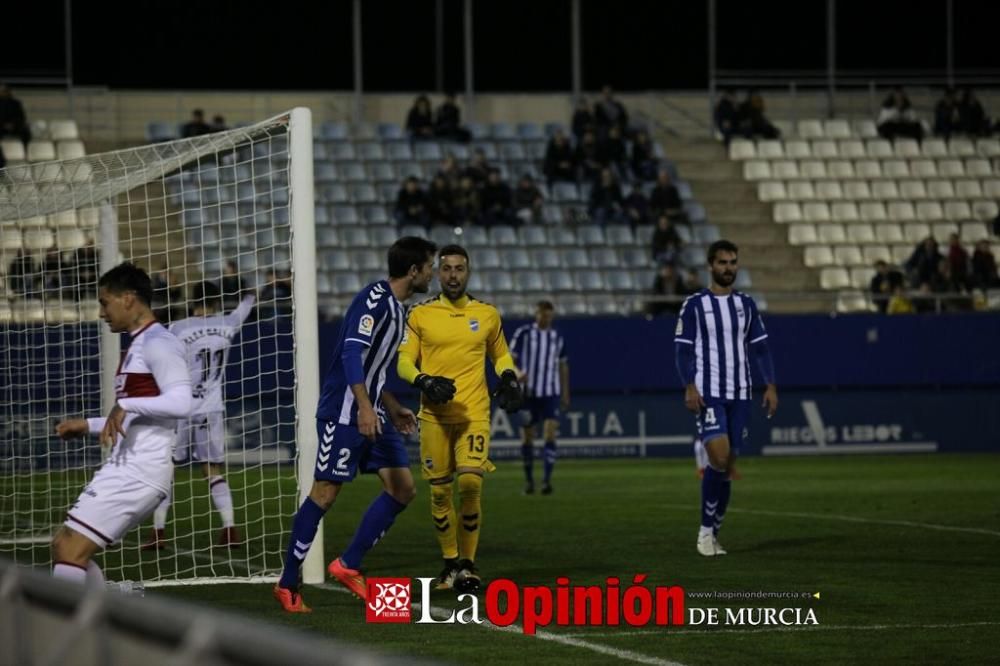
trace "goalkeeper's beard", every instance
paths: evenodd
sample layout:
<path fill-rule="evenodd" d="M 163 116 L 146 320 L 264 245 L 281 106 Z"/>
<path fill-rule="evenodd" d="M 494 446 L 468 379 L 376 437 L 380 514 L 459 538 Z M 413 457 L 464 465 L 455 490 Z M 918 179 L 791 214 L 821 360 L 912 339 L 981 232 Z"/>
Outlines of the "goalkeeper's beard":
<path fill-rule="evenodd" d="M 466 283 L 461 283 L 456 286 L 451 286 L 447 283 L 441 282 L 442 293 L 451 301 L 455 301 L 461 298 L 465 293 L 466 287 Z"/>

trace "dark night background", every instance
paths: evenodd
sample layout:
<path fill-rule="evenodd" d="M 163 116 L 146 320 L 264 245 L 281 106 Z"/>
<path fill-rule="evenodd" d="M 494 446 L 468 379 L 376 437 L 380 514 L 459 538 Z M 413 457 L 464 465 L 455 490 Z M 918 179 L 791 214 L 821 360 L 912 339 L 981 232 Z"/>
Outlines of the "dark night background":
<path fill-rule="evenodd" d="M 199 3 L 155 0 L 73 3 L 73 78 L 78 85 L 106 85 L 113 88 L 254 89 L 349 90 L 352 86 L 351 0 L 262 2 L 227 0 Z M 584 89 L 595 89 L 607 82 L 622 90 L 706 88 L 707 84 L 707 3 L 699 0 L 581 0 Z M 475 89 L 482 91 L 562 91 L 571 89 L 570 0 L 475 0 Z M 944 70 L 946 59 L 945 0 L 837 0 L 837 64 L 839 70 Z M 826 68 L 825 0 L 750 2 L 743 0 L 717 0 L 718 69 L 726 70 L 822 70 Z M 363 0 L 364 89 L 370 91 L 432 90 L 435 84 L 434 0 Z M 0 61 L 0 76 L 61 75 L 64 67 L 63 0 L 34 0 L 4 8 L 5 21 L 14 26 L 51 26 L 51 30 L 8 30 Z M 1000 69 L 1000 52 L 996 47 L 996 28 L 1000 23 L 1000 3 L 954 0 L 955 69 Z M 462 0 L 444 0 L 445 88 L 464 88 Z"/>

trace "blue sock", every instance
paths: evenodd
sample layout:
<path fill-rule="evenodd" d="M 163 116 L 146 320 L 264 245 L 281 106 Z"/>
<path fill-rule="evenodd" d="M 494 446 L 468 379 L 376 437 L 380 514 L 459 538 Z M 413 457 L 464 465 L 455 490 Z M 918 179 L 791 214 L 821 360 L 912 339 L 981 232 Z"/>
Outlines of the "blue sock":
<path fill-rule="evenodd" d="M 544 444 L 543 454 L 544 460 L 544 483 L 549 484 L 554 466 L 557 458 L 556 443 L 555 441 L 546 441 Z"/>
<path fill-rule="evenodd" d="M 532 444 L 522 444 L 521 450 L 526 481 L 531 484 L 534 484 L 533 475 L 533 456 L 534 452 Z"/>
<path fill-rule="evenodd" d="M 721 527 L 728 505 L 731 493 L 732 482 L 727 475 L 720 486 L 719 502 L 716 511 L 715 519 L 713 527 L 713 531 L 717 535 Z"/>
<path fill-rule="evenodd" d="M 393 523 L 397 515 L 405 509 L 407 505 L 398 501 L 386 492 L 382 492 L 370 505 L 363 517 L 350 544 L 340 557 L 344 566 L 351 569 L 359 569 L 364 556 L 385 534 Z"/>
<path fill-rule="evenodd" d="M 722 486 L 726 476 L 725 472 L 720 472 L 709 465 L 705 468 L 705 472 L 702 481 L 702 515 L 701 524 L 703 528 L 714 529 L 715 525 L 716 516 L 719 506 L 720 497 L 722 493 Z"/>
<path fill-rule="evenodd" d="M 319 523 L 326 512 L 308 496 L 303 502 L 295 516 L 285 560 L 285 564 L 279 584 L 283 588 L 294 590 L 298 589 L 300 569 L 317 531 Z"/>

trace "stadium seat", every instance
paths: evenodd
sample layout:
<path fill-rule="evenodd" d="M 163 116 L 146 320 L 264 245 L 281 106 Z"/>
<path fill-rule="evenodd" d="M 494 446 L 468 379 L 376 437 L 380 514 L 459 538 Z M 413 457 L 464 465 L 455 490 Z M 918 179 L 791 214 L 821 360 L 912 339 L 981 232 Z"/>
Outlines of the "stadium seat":
<path fill-rule="evenodd" d="M 753 159 L 758 157 L 756 148 L 754 142 L 744 139 L 737 138 L 731 141 L 729 147 L 729 158 L 732 160 L 746 160 Z"/>
<path fill-rule="evenodd" d="M 861 250 L 858 246 L 850 245 L 833 247 L 834 261 L 836 265 L 847 267 L 862 265 L 864 262 Z"/>
<path fill-rule="evenodd" d="M 409 143 L 401 142 L 386 143 L 386 153 L 389 160 L 396 161 L 409 161 L 414 159 L 413 152 Z"/>
<path fill-rule="evenodd" d="M 819 180 L 826 179 L 828 176 L 826 162 L 815 160 L 807 160 L 800 163 L 799 167 L 800 177 Z"/>
<path fill-rule="evenodd" d="M 20 230 L 14 226 L 5 226 L 0 227 L 0 251 L 12 254 L 23 247 L 23 239 Z M 3 270 L 6 270 L 9 261 L 3 261 Z"/>
<path fill-rule="evenodd" d="M 990 238 L 990 234 L 986 225 L 980 222 L 966 222 L 961 225 L 960 234 L 961 240 L 966 243 L 975 243 L 981 240 L 986 240 Z"/>
<path fill-rule="evenodd" d="M 623 271 L 616 271 L 618 270 L 605 273 L 605 279 L 607 283 L 608 289 L 614 292 L 631 292 L 646 285 L 638 285 L 633 274 Z"/>
<path fill-rule="evenodd" d="M 70 209 L 47 216 L 46 224 L 53 228 L 78 228 L 77 214 L 75 210 Z"/>
<path fill-rule="evenodd" d="M 858 178 L 878 179 L 883 177 L 881 165 L 877 160 L 864 159 L 855 161 L 855 170 Z"/>
<path fill-rule="evenodd" d="M 799 181 L 795 182 L 790 182 L 787 187 L 788 198 L 797 201 L 811 200 L 816 198 L 816 194 L 813 186 L 810 181 Z"/>
<path fill-rule="evenodd" d="M 864 223 L 846 224 L 847 240 L 852 243 L 862 244 L 860 245 L 875 243 L 876 239 L 875 233 L 873 225 Z"/>
<path fill-rule="evenodd" d="M 965 174 L 959 174 L 977 178 L 987 177 L 992 175 L 992 168 L 988 160 L 979 158 L 974 158 L 965 160 L 964 165 Z"/>
<path fill-rule="evenodd" d="M 812 142 L 812 151 L 814 156 L 826 160 L 834 159 L 840 156 L 837 142 L 830 140 L 820 140 Z"/>
<path fill-rule="evenodd" d="M 906 263 L 913 253 L 914 246 L 910 244 L 895 244 L 890 247 L 892 258 L 891 263 L 898 266 L 901 266 Z"/>
<path fill-rule="evenodd" d="M 948 144 L 948 153 L 957 157 L 972 157 L 977 153 L 974 145 L 969 139 L 961 137 L 952 137 Z"/>
<path fill-rule="evenodd" d="M 805 245 L 817 243 L 818 239 L 816 228 L 813 224 L 805 224 L 798 223 L 789 225 L 788 232 L 789 243 L 793 245 Z"/>
<path fill-rule="evenodd" d="M 518 270 L 526 270 L 534 268 L 530 255 L 526 249 L 518 247 L 504 249 L 502 253 L 504 268 Z"/>
<path fill-rule="evenodd" d="M 921 201 L 916 204 L 916 216 L 919 221 L 932 221 L 944 219 L 944 213 L 941 204 L 936 201 Z"/>
<path fill-rule="evenodd" d="M 378 137 L 385 141 L 404 141 L 407 137 L 405 130 L 399 125 L 395 123 L 389 123 L 383 122 L 377 124 L 376 129 L 377 129 Z"/>
<path fill-rule="evenodd" d="M 590 265 L 590 260 L 585 250 L 578 248 L 568 248 L 561 251 L 562 260 L 561 263 L 568 268 L 574 269 L 581 268 L 585 268 Z"/>
<path fill-rule="evenodd" d="M 807 222 L 822 223 L 830 221 L 830 212 L 828 204 L 824 202 L 809 202 L 802 205 L 802 211 L 803 220 Z"/>
<path fill-rule="evenodd" d="M 0 150 L 9 164 L 25 161 L 27 159 L 24 145 L 19 139 L 5 138 L 0 143 Z"/>
<path fill-rule="evenodd" d="M 955 198 L 956 193 L 951 180 L 942 180 L 938 179 L 928 181 L 926 185 L 927 187 L 927 193 L 929 197 L 939 199 L 946 199 Z"/>
<path fill-rule="evenodd" d="M 171 124 L 165 122 L 153 121 L 146 124 L 146 140 L 150 143 L 155 143 L 172 140 L 176 138 L 176 133 Z"/>
<path fill-rule="evenodd" d="M 341 163 L 338 170 L 341 179 L 346 182 L 361 183 L 366 183 L 370 180 L 363 164 L 355 161 Z"/>
<path fill-rule="evenodd" d="M 874 199 L 888 200 L 900 198 L 899 190 L 895 182 L 891 180 L 883 180 L 872 182 L 872 195 Z"/>
<path fill-rule="evenodd" d="M 872 193 L 867 181 L 856 181 L 853 180 L 844 182 L 843 186 L 844 194 L 844 198 L 855 201 L 868 199 L 872 198 Z"/>
<path fill-rule="evenodd" d="M 993 138 L 986 139 L 982 138 L 977 140 L 976 147 L 977 154 L 989 158 L 1000 157 L 1000 140 Z"/>
<path fill-rule="evenodd" d="M 542 275 L 546 291 L 559 292 L 571 292 L 577 290 L 570 273 L 563 270 L 550 270 L 544 272 Z"/>
<path fill-rule="evenodd" d="M 518 239 L 513 227 L 506 225 L 497 225 L 492 227 L 488 230 L 489 240 L 494 247 L 513 246 L 518 245 Z"/>
<path fill-rule="evenodd" d="M 607 286 L 601 273 L 591 270 L 577 270 L 572 273 L 574 282 L 579 290 L 586 293 L 600 292 L 606 290 Z"/>
<path fill-rule="evenodd" d="M 516 289 L 522 292 L 540 292 L 545 290 L 545 287 L 542 275 L 538 272 L 533 270 L 527 271 L 522 270 L 514 273 L 514 282 Z"/>
<path fill-rule="evenodd" d="M 56 145 L 57 158 L 60 160 L 77 159 L 86 156 L 86 151 L 83 142 L 78 140 L 68 140 L 64 141 L 59 141 Z"/>
<path fill-rule="evenodd" d="M 860 266 L 856 266 L 850 269 L 850 274 L 851 286 L 856 289 L 865 289 L 869 288 L 871 281 L 875 274 L 873 267 Z"/>
<path fill-rule="evenodd" d="M 869 158 L 880 159 L 888 159 L 892 158 L 894 154 L 892 144 L 884 139 L 871 139 L 866 142 L 866 152 Z"/>
<path fill-rule="evenodd" d="M 924 199 L 928 197 L 928 193 L 922 180 L 905 180 L 900 182 L 899 187 L 899 192 L 902 199 Z"/>
<path fill-rule="evenodd" d="M 561 257 L 558 251 L 551 249 L 534 249 L 530 251 L 530 255 L 533 266 L 537 269 L 557 269 L 562 267 Z"/>
<path fill-rule="evenodd" d="M 984 195 L 988 198 L 996 200 L 1000 199 L 1000 180 L 993 178 L 991 179 L 986 179 L 982 181 L 983 191 Z"/>
<path fill-rule="evenodd" d="M 780 202 L 775 204 L 773 214 L 775 222 L 782 223 L 792 223 L 799 222 L 803 220 L 801 209 L 797 202 Z"/>
<path fill-rule="evenodd" d="M 868 154 L 864 142 L 856 139 L 843 140 L 838 142 L 838 153 L 841 158 L 854 160 L 867 158 Z"/>
<path fill-rule="evenodd" d="M 589 224 L 580 226 L 577 231 L 578 242 L 586 246 L 591 247 L 603 246 L 607 243 L 602 226 Z"/>
<path fill-rule="evenodd" d="M 526 225 L 519 228 L 517 231 L 521 245 L 529 248 L 547 245 L 547 238 L 543 227 L 536 225 Z"/>
<path fill-rule="evenodd" d="M 870 245 L 862 248 L 863 260 L 865 265 L 872 266 L 878 261 L 884 261 L 887 263 L 892 263 L 892 257 L 890 249 L 887 245 Z"/>
<path fill-rule="evenodd" d="M 855 177 L 855 171 L 852 162 L 845 160 L 834 160 L 827 164 L 829 175 L 829 177 L 837 179 L 851 179 Z"/>
<path fill-rule="evenodd" d="M 910 243 L 919 243 L 932 235 L 930 225 L 923 223 L 911 222 L 903 226 L 904 240 Z"/>
<path fill-rule="evenodd" d="M 824 129 L 820 120 L 800 120 L 797 124 L 797 134 L 804 139 L 808 139 L 823 138 L 825 135 Z"/>
<path fill-rule="evenodd" d="M 783 181 L 766 181 L 759 182 L 757 186 L 758 198 L 762 201 L 766 202 L 783 200 L 789 198 Z"/>
<path fill-rule="evenodd" d="M 713 225 L 705 225 L 701 226 L 695 226 L 692 230 L 694 242 L 703 245 L 708 245 L 721 239 L 721 235 L 718 228 Z"/>
<path fill-rule="evenodd" d="M 557 202 L 576 202 L 581 199 L 579 191 L 575 183 L 563 182 L 556 182 L 553 186 L 553 200 Z"/>
<path fill-rule="evenodd" d="M 327 183 L 336 181 L 338 179 L 339 175 L 335 166 L 329 162 L 316 162 L 314 165 L 314 181 L 317 183 Z"/>
<path fill-rule="evenodd" d="M 754 160 L 749 160 L 743 163 L 743 172 L 745 180 L 761 180 L 771 178 L 771 170 L 770 163 L 766 161 Z"/>
<path fill-rule="evenodd" d="M 886 178 L 892 178 L 903 179 L 910 178 L 911 174 L 907 161 L 899 159 L 884 160 L 882 166 L 883 173 Z"/>
<path fill-rule="evenodd" d="M 847 242 L 846 234 L 843 226 L 839 224 L 828 223 L 826 224 L 818 224 L 816 228 L 817 230 L 817 238 L 818 242 L 826 244 L 842 244 Z"/>
<path fill-rule="evenodd" d="M 847 291 L 837 295 L 836 308 L 836 312 L 846 314 L 860 312 L 868 312 L 873 310 L 866 294 L 862 291 Z"/>
<path fill-rule="evenodd" d="M 54 143 L 50 141 L 39 140 L 29 142 L 27 149 L 27 159 L 29 162 L 54 161 L 57 157 Z"/>
<path fill-rule="evenodd" d="M 336 142 L 327 145 L 326 150 L 326 155 L 328 159 L 339 161 L 353 161 L 359 158 L 359 152 L 351 142 Z M 363 151 L 366 147 L 372 152 L 380 152 L 382 147 L 378 144 L 374 144 L 369 143 L 361 145 Z M 377 159 L 362 152 L 360 156 L 363 159 Z M 375 145 L 379 148 L 374 149 Z"/>
<path fill-rule="evenodd" d="M 966 169 L 961 159 L 947 159 L 937 162 L 939 172 L 942 177 L 955 178 L 961 178 L 965 176 Z M 982 163 L 986 161 L 979 158 L 971 158 L 966 162 L 974 164 L 977 170 L 982 169 Z M 980 173 L 969 173 L 970 176 L 977 177 L 981 175 Z M 988 176 L 989 164 L 990 163 L 986 162 L 987 174 Z"/>
<path fill-rule="evenodd" d="M 352 264 L 355 270 L 366 271 L 377 271 L 385 267 L 382 252 L 374 250 L 363 250 L 365 251 L 352 252 L 351 255 Z"/>
<path fill-rule="evenodd" d="M 840 181 L 822 181 L 817 184 L 816 193 L 817 198 L 825 200 L 833 200 L 845 198 Z"/>
<path fill-rule="evenodd" d="M 943 139 L 927 138 L 921 143 L 921 152 L 925 157 L 938 158 L 947 157 L 949 153 L 947 144 Z"/>
<path fill-rule="evenodd" d="M 381 143 L 373 142 L 362 142 L 357 145 L 357 152 L 364 161 L 379 161 L 389 159 L 385 149 Z M 342 159 L 356 159 L 354 151 L 345 151 L 349 156 Z"/>
<path fill-rule="evenodd" d="M 820 284 L 821 288 L 826 290 L 843 289 L 850 287 L 850 275 L 846 268 L 825 268 L 820 271 Z"/>
<path fill-rule="evenodd" d="M 780 136 L 787 137 L 791 137 L 795 135 L 796 129 L 793 122 L 780 119 L 776 119 L 771 121 L 776 129 L 778 129 Z"/>
<path fill-rule="evenodd" d="M 43 228 L 26 229 L 23 235 L 23 245 L 24 249 L 33 251 L 46 250 L 50 248 L 55 241 L 54 235 L 51 230 Z"/>
<path fill-rule="evenodd" d="M 589 250 L 590 261 L 591 265 L 600 268 L 617 268 L 621 263 L 620 259 L 617 253 L 614 249 L 607 247 L 596 247 Z"/>
<path fill-rule="evenodd" d="M 938 174 L 937 164 L 934 160 L 924 159 L 915 159 L 910 162 L 910 171 L 913 177 L 920 178 L 935 178 Z"/>
<path fill-rule="evenodd" d="M 622 315 L 626 314 L 627 306 L 619 300 L 609 295 L 597 295 L 587 296 L 587 311 L 589 315 L 604 316 L 609 316 Z"/>
<path fill-rule="evenodd" d="M 951 234 L 958 234 L 960 230 L 958 224 L 950 222 L 940 222 L 932 225 L 932 236 L 941 243 L 946 243 Z"/>
<path fill-rule="evenodd" d="M 863 220 L 877 223 L 887 221 L 888 218 L 884 204 L 878 200 L 874 202 L 862 202 L 859 207 L 859 217 Z"/>
<path fill-rule="evenodd" d="M 865 139 L 878 137 L 878 132 L 874 121 L 870 119 L 862 119 L 854 121 L 854 133 L 860 137 Z"/>
<path fill-rule="evenodd" d="M 357 293 L 363 286 L 359 277 L 353 272 L 348 272 L 344 273 L 335 273 L 333 279 L 333 291 L 340 294 L 353 295 Z"/>
<path fill-rule="evenodd" d="M 87 243 L 86 235 L 82 230 L 73 228 L 71 229 L 59 229 L 56 233 L 56 244 L 60 250 L 67 251 L 72 251 L 84 247 Z"/>
<path fill-rule="evenodd" d="M 703 223 L 707 221 L 707 212 L 705 208 L 701 203 L 694 201 L 688 201 L 684 203 L 683 209 L 690 222 L 695 225 Z"/>
<path fill-rule="evenodd" d="M 616 247 L 625 246 L 629 246 L 635 244 L 635 239 L 631 228 L 627 225 L 608 225 L 605 229 L 605 235 L 609 244 Z"/>
<path fill-rule="evenodd" d="M 976 201 L 973 205 L 973 215 L 976 219 L 983 220 L 991 220 L 997 217 L 1000 212 L 998 209 L 998 204 L 993 201 Z"/>
<path fill-rule="evenodd" d="M 762 159 L 774 160 L 785 158 L 784 144 L 778 140 L 762 140 L 757 142 L 757 156 Z"/>
<path fill-rule="evenodd" d="M 784 156 L 791 159 L 810 159 L 813 155 L 812 150 L 808 141 L 798 140 L 791 140 L 784 144 Z"/>
<path fill-rule="evenodd" d="M 835 119 L 829 119 L 824 121 L 823 134 L 826 138 L 835 139 L 849 139 L 852 135 L 849 123 L 845 120 Z"/>
<path fill-rule="evenodd" d="M 806 267 L 813 268 L 820 268 L 835 265 L 832 247 L 821 245 L 811 245 L 804 248 L 804 263 Z"/>
<path fill-rule="evenodd" d="M 793 161 L 782 160 L 771 163 L 771 169 L 772 177 L 776 179 L 787 180 L 800 179 L 800 174 L 797 162 Z"/>
<path fill-rule="evenodd" d="M 919 157 L 921 154 L 920 144 L 915 139 L 905 138 L 896 138 L 893 144 L 893 151 L 896 156 L 905 159 L 911 159 Z"/>
<path fill-rule="evenodd" d="M 860 218 L 858 208 L 856 203 L 852 201 L 839 201 L 831 204 L 830 209 L 831 220 L 839 222 L 852 223 L 857 222 Z"/>
<path fill-rule="evenodd" d="M 350 139 L 350 131 L 346 122 L 326 121 L 321 124 L 319 131 L 319 136 L 325 140 L 334 141 L 340 141 Z"/>
<path fill-rule="evenodd" d="M 430 141 L 419 141 L 414 144 L 414 152 L 416 159 L 423 160 L 430 160 L 437 161 L 443 159 L 444 154 L 439 143 Z"/>
<path fill-rule="evenodd" d="M 878 242 L 887 244 L 900 243 L 904 242 L 903 230 L 899 224 L 890 223 L 874 224 L 875 237 Z"/>
<path fill-rule="evenodd" d="M 320 256 L 322 268 L 328 271 L 335 270 L 352 270 L 350 258 L 350 253 L 344 250 L 334 250 L 332 251 L 323 251 Z"/>
<path fill-rule="evenodd" d="M 351 189 L 351 200 L 356 204 L 371 204 L 379 201 L 379 197 L 374 186 L 367 184 L 356 184 Z"/>
<path fill-rule="evenodd" d="M 554 227 L 547 229 L 547 235 L 549 239 L 549 245 L 560 246 L 570 246 L 577 245 L 577 240 L 575 232 L 572 228 L 564 227 Z"/>
<path fill-rule="evenodd" d="M 888 204 L 887 210 L 888 218 L 893 221 L 900 222 L 916 221 L 916 212 L 912 203 L 908 201 L 893 201 Z"/>

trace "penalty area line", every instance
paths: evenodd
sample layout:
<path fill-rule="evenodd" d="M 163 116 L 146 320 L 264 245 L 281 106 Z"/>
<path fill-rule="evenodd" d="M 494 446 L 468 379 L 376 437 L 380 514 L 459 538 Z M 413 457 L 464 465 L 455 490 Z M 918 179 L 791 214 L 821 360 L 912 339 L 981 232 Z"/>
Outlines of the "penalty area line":
<path fill-rule="evenodd" d="M 666 638 L 676 635 L 686 635 L 697 634 L 704 635 L 727 634 L 758 634 L 779 632 L 786 633 L 825 631 L 880 631 L 914 629 L 947 629 L 988 626 L 998 626 L 1000 622 L 972 622 L 968 623 L 918 624 L 872 625 L 814 625 L 802 626 L 770 627 L 758 629 L 728 629 L 638 630 L 632 631 L 567 634 L 572 637 L 587 638 L 596 637 L 600 638 L 623 637 L 642 635 L 659 635 Z"/>
<path fill-rule="evenodd" d="M 505 633 L 513 633 L 583 649 L 627 661 L 655 666 L 684 666 L 680 662 L 672 661 L 584 640 L 576 637 L 539 630 L 534 634 L 524 634 L 520 625 L 515 624 L 505 627 L 498 626 L 485 619 L 480 626 L 488 629 Z M 351 594 L 349 591 L 338 585 L 324 583 L 311 586 L 325 590 Z M 446 617 L 451 614 L 452 610 L 436 606 L 430 606 L 430 612 L 434 615 Z M 410 606 L 415 610 L 422 608 L 421 602 L 412 601 Z"/>

